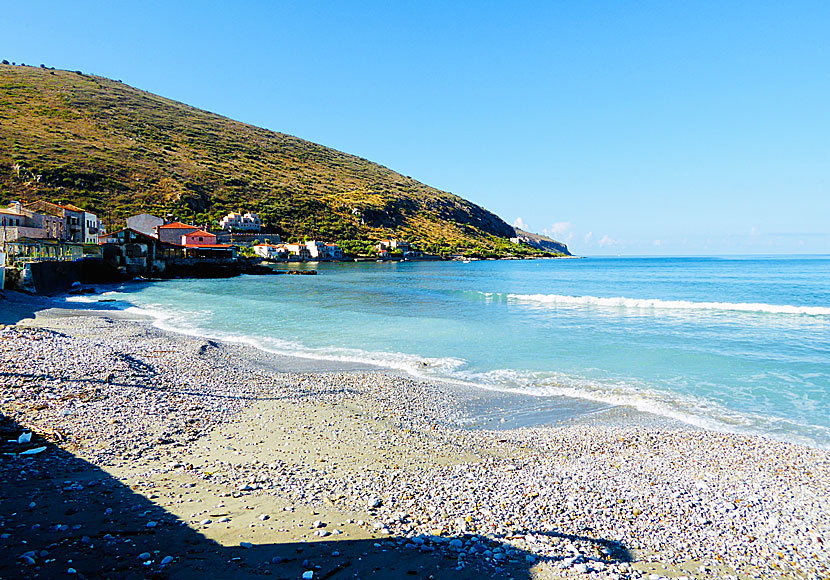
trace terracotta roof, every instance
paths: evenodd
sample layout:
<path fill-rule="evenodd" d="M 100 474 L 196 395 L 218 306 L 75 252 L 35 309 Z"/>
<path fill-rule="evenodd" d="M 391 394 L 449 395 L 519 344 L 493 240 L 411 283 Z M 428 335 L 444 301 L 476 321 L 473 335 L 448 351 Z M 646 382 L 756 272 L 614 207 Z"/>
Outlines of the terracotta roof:
<path fill-rule="evenodd" d="M 160 229 L 184 229 L 191 228 L 194 230 L 198 230 L 198 227 L 182 223 L 183 222 L 171 222 L 173 223 L 163 225 L 157 227 Z"/>
<path fill-rule="evenodd" d="M 205 236 L 216 237 L 216 235 L 210 233 L 203 230 L 198 230 L 190 232 L 189 232 L 185 235 L 190 236 L 198 235 Z"/>
<path fill-rule="evenodd" d="M 78 207 L 71 204 L 62 205 L 60 204 L 54 204 L 59 207 L 64 208 L 63 209 L 75 212 L 86 212 L 83 209 Z"/>
<path fill-rule="evenodd" d="M 225 249 L 231 248 L 234 246 L 227 244 L 187 244 L 182 247 L 189 248 L 204 248 Z"/>

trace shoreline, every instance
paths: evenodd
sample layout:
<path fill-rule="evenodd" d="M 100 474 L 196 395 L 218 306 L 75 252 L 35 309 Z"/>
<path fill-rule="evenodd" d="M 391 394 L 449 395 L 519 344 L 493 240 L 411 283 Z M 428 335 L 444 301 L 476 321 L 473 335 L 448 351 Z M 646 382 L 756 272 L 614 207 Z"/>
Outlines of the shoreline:
<path fill-rule="evenodd" d="M 329 357 L 312 353 L 297 353 L 283 354 L 251 340 L 173 328 L 165 324 L 163 315 L 146 311 L 134 306 L 128 308 L 96 308 L 96 302 L 68 302 L 69 293 L 47 297 L 12 292 L 0 293 L 0 305 L 10 311 L 10 316 L 0 307 L 0 325 L 39 316 L 45 321 L 51 318 L 98 316 L 145 323 L 160 331 L 190 338 L 221 342 L 227 345 L 252 349 L 256 354 L 252 358 L 269 360 L 271 371 L 332 372 L 377 372 L 417 381 L 426 381 L 463 394 L 464 413 L 459 418 L 459 425 L 473 429 L 487 429 L 542 428 L 596 421 L 648 424 L 656 428 L 691 429 L 763 438 L 830 451 L 830 447 L 800 438 L 778 437 L 753 430 L 730 429 L 727 425 L 695 415 L 676 417 L 671 409 L 657 410 L 641 408 L 637 402 L 615 403 L 580 395 L 541 395 L 471 383 L 467 381 L 427 375 L 381 361 Z M 100 296 L 134 282 L 130 281 L 115 284 L 97 285 L 98 292 L 87 297 Z"/>
<path fill-rule="evenodd" d="M 83 308 L 81 303 L 58 302 L 68 294 L 51 297 L 31 297 L 43 307 L 41 311 L 32 312 L 30 318 L 39 318 L 48 326 L 50 320 L 57 318 L 88 317 L 103 317 L 145 323 L 162 332 L 202 340 L 212 341 L 252 350 L 248 358 L 268 361 L 267 370 L 279 372 L 297 371 L 304 372 L 378 372 L 410 380 L 430 382 L 460 395 L 459 402 L 464 408 L 464 415 L 459 422 L 467 428 L 500 430 L 528 427 L 543 427 L 593 421 L 600 415 L 611 421 L 636 421 L 662 427 L 701 429 L 705 428 L 670 417 L 624 405 L 616 405 L 591 399 L 562 395 L 539 396 L 527 393 L 477 385 L 468 382 L 419 374 L 379 362 L 356 360 L 343 360 L 310 354 L 281 354 L 253 342 L 225 337 L 173 329 L 163 324 L 163 317 L 139 311 L 140 307 L 132 307 L 131 311 L 119 308 L 107 309 L 95 309 L 95 303 L 88 303 L 89 308 Z M 28 296 L 21 295 L 18 301 L 26 315 L 31 307 Z M 124 283 L 102 286 L 104 293 Z"/>
<path fill-rule="evenodd" d="M 391 577 L 385 574 L 441 578 L 495 577 L 531 578 L 580 577 L 591 571 L 596 578 L 711 577 L 817 578 L 827 575 L 830 532 L 830 452 L 758 437 L 709 432 L 611 412 L 551 427 L 504 430 L 456 428 L 463 392 L 379 371 L 297 372 L 270 366 L 276 359 L 251 347 L 174 334 L 111 314 L 49 317 L 0 330 L 3 377 L 2 404 L 5 423 L 34 428 L 33 442 L 48 449 L 33 457 L 14 456 L 3 466 L 4 496 L 15 506 L 3 520 L 1 545 L 17 557 L 22 536 L 51 555 L 0 565 L 0 573 L 33 577 L 35 567 L 64 573 L 69 565 L 85 576 L 109 566 L 127 577 L 142 577 L 149 570 L 171 578 L 201 578 L 207 568 L 240 577 L 271 575 L 294 579 L 311 570 L 315 577 Z M 95 496 L 78 498 L 82 508 L 67 516 L 65 501 L 81 494 L 75 472 L 125 495 L 124 501 L 141 506 L 103 517 Z M 152 554 L 150 565 L 138 559 L 145 551 Z M 3 452 L 15 452 L 17 444 L 5 442 Z M 57 492 L 48 492 L 58 472 Z M 144 530 L 139 536 L 118 532 Z"/>

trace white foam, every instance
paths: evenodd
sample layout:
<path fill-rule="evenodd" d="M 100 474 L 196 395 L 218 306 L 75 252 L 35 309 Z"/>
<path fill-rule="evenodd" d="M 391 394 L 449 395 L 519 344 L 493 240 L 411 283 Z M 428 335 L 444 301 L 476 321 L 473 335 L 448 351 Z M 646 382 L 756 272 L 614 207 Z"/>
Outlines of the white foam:
<path fill-rule="evenodd" d="M 542 397 L 559 396 L 593 401 L 614 406 L 626 406 L 640 411 L 674 419 L 687 424 L 714 431 L 761 435 L 822 448 L 830 448 L 830 429 L 818 426 L 801 424 L 787 419 L 734 411 L 707 399 L 654 388 L 648 385 L 622 381 L 605 381 L 577 378 L 559 373 L 541 373 L 503 369 L 480 372 L 468 370 L 466 361 L 453 357 L 431 358 L 402 353 L 331 347 L 313 348 L 299 343 L 271 337 L 260 337 L 204 330 L 193 326 L 195 312 L 171 311 L 156 307 L 128 307 L 126 311 L 151 317 L 155 326 L 171 332 L 251 346 L 259 350 L 279 355 L 317 360 L 373 365 L 403 372 L 418 379 L 435 380 L 461 386 Z"/>
<path fill-rule="evenodd" d="M 370 365 L 402 371 L 419 378 L 434 378 L 439 375 L 451 374 L 454 370 L 464 366 L 466 361 L 450 357 L 422 357 L 399 352 L 367 351 L 360 349 L 331 347 L 321 348 L 308 347 L 300 343 L 269 337 L 257 337 L 232 333 L 210 331 L 192 326 L 187 322 L 189 318 L 188 313 L 168 311 L 156 308 L 127 307 L 126 311 L 152 318 L 154 326 L 163 330 L 182 334 L 232 343 L 249 345 L 257 349 L 277 355 L 307 359 Z"/>
<path fill-rule="evenodd" d="M 699 302 L 676 300 L 644 299 L 617 297 L 575 296 L 552 294 L 505 294 L 507 300 L 521 303 L 556 306 L 581 306 L 607 308 L 615 308 L 659 310 L 732 311 L 755 313 L 821 316 L 830 316 L 830 307 L 812 306 L 778 305 L 761 303 Z M 497 296 L 491 293 L 481 293 L 489 298 Z"/>
<path fill-rule="evenodd" d="M 77 303 L 94 303 L 98 302 L 98 297 L 92 297 L 85 295 L 74 295 L 72 296 L 67 296 L 65 299 L 66 302 Z"/>
<path fill-rule="evenodd" d="M 455 373 L 459 377 L 463 376 L 465 383 L 500 392 L 510 392 L 539 397 L 559 396 L 587 400 L 608 405 L 629 407 L 641 412 L 648 413 L 676 420 L 686 424 L 714 431 L 760 435 L 821 448 L 830 448 L 830 429 L 816 425 L 807 425 L 785 418 L 732 410 L 706 398 L 658 389 L 645 385 L 622 381 L 606 381 L 582 379 L 556 373 L 543 373 L 521 372 L 508 369 L 499 369 L 483 373 Z"/>

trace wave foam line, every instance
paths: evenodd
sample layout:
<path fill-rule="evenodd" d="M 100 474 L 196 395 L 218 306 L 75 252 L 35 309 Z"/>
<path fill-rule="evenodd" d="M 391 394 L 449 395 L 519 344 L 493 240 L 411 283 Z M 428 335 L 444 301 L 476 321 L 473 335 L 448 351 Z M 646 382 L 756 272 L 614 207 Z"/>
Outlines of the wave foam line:
<path fill-rule="evenodd" d="M 715 401 L 689 394 L 668 391 L 625 381 L 613 382 L 577 378 L 557 373 L 540 373 L 516 371 L 508 369 L 500 369 L 483 373 L 458 372 L 454 374 L 465 377 L 464 383 L 492 391 L 516 393 L 537 397 L 548 397 L 557 396 L 590 401 L 606 405 L 628 407 L 640 412 L 657 415 L 711 431 L 758 435 L 824 449 L 830 449 L 830 428 L 818 425 L 803 423 L 792 419 L 730 409 Z"/>
<path fill-rule="evenodd" d="M 590 306 L 609 308 L 650 309 L 658 310 L 731 311 L 759 313 L 820 316 L 830 316 L 830 307 L 812 306 L 778 305 L 759 303 L 697 302 L 677 300 L 639 299 L 620 297 L 607 298 L 591 296 L 575 296 L 551 294 L 506 294 L 507 299 L 518 302 L 553 306 L 560 305 Z"/>
<path fill-rule="evenodd" d="M 142 308 L 131 306 L 126 311 L 151 317 L 155 326 L 164 330 L 186 335 L 248 345 L 262 351 L 279 355 L 318 360 L 369 364 L 404 372 L 415 378 L 494 391 L 545 397 L 562 396 L 616 406 L 626 406 L 642 412 L 656 414 L 709 430 L 738 433 L 751 433 L 821 448 L 830 448 L 830 430 L 810 425 L 802 425 L 783 418 L 776 418 L 733 411 L 705 399 L 626 384 L 605 384 L 595 381 L 579 379 L 556 373 L 531 373 L 509 369 L 498 369 L 482 373 L 466 370 L 466 361 L 454 358 L 430 358 L 396 352 L 376 352 L 347 348 L 310 348 L 298 343 L 270 337 L 256 337 L 205 330 L 189 324 L 187 313 L 171 311 L 151 306 Z"/>
<path fill-rule="evenodd" d="M 194 337 L 224 341 L 230 343 L 247 345 L 262 351 L 277 355 L 305 359 L 359 364 L 381 367 L 405 372 L 415 377 L 426 379 L 435 379 L 435 373 L 450 373 L 455 369 L 465 366 L 467 361 L 450 357 L 437 358 L 425 357 L 397 352 L 367 351 L 361 349 L 332 347 L 324 348 L 307 347 L 299 343 L 271 337 L 258 337 L 224 332 L 210 331 L 193 326 L 187 322 L 184 313 L 175 313 L 161 309 L 130 306 L 125 311 L 152 318 L 154 326 L 162 330 Z"/>

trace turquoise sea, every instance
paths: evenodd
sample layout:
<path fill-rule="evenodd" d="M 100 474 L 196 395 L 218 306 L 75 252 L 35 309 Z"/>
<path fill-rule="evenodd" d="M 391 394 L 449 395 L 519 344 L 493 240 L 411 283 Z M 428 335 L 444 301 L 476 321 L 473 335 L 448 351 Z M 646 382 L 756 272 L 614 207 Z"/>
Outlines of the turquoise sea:
<path fill-rule="evenodd" d="M 425 377 L 493 391 L 518 391 L 529 395 L 527 414 L 541 424 L 572 414 L 601 412 L 619 404 L 717 430 L 758 434 L 830 449 L 830 256 L 780 257 L 626 258 L 459 262 L 354 263 L 306 265 L 318 269 L 319 276 L 250 276 L 221 280 L 181 280 L 127 284 L 109 293 L 119 307 L 151 313 L 162 328 L 245 342 L 276 353 L 331 360 L 371 363 Z M 505 410 L 483 412 L 489 421 Z M 97 299 L 72 296 L 73 302 Z"/>

